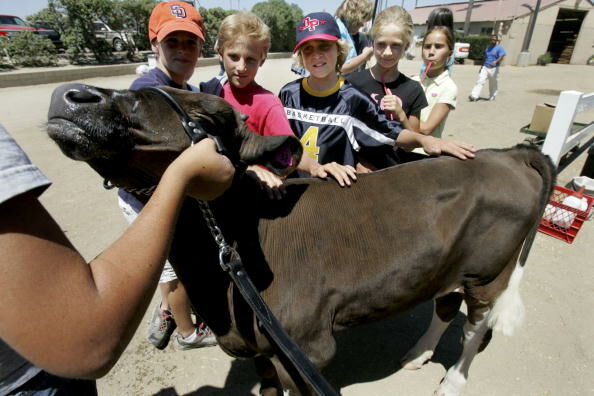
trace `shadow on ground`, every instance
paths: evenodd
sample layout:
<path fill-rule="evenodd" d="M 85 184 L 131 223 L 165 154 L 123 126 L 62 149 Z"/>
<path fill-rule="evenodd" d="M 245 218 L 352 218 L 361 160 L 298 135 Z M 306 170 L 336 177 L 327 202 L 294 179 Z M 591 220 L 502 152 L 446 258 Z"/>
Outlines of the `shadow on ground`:
<path fill-rule="evenodd" d="M 413 346 L 429 326 L 433 310 L 433 302 L 428 302 L 401 314 L 382 321 L 366 325 L 336 334 L 337 346 L 337 353 L 335 358 L 332 362 L 324 371 L 324 375 L 338 389 L 357 383 L 373 382 L 390 376 L 401 369 L 400 361 Z M 465 315 L 459 313 L 444 334 L 434 354 L 432 361 L 443 365 L 445 369 L 453 365 L 463 351 L 460 341 L 462 334 L 462 327 L 466 319 Z M 435 378 L 435 384 L 439 383 L 441 378 Z"/>
<path fill-rule="evenodd" d="M 337 354 L 331 364 L 322 373 L 338 390 L 353 384 L 377 381 L 392 375 L 401 369 L 400 361 L 428 327 L 432 316 L 433 303 L 429 302 L 396 316 L 381 321 L 340 332 L 335 335 L 337 343 Z M 253 387 L 260 382 L 251 360 L 234 360 L 223 388 L 204 386 L 183 396 L 192 396 L 250 395 Z M 432 361 L 441 364 L 446 370 L 455 363 L 462 351 L 460 340 L 462 336 L 462 327 L 466 319 L 465 314 L 459 313 L 444 334 L 434 355 Z M 173 388 L 165 388 L 153 396 L 180 396 Z M 435 383 L 438 384 L 441 378 L 435 378 Z"/>

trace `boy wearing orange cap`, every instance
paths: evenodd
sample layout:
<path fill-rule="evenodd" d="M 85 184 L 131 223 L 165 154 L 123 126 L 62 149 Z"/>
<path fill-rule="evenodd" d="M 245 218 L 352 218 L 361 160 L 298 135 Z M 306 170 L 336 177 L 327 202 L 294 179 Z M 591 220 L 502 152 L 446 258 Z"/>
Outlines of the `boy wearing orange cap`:
<path fill-rule="evenodd" d="M 195 8 L 186 2 L 159 2 L 152 11 L 149 21 L 149 38 L 152 49 L 156 56 L 157 66 L 146 74 L 133 82 L 130 89 L 135 90 L 145 87 L 163 85 L 170 86 L 176 88 L 197 91 L 197 88 L 187 83 L 193 73 L 205 39 L 205 32 L 201 15 Z"/>
<path fill-rule="evenodd" d="M 159 2 L 152 11 L 149 21 L 149 39 L 158 64 L 146 74 L 136 79 L 129 88 L 135 90 L 152 86 L 166 86 L 193 91 L 200 89 L 187 83 L 193 73 L 205 39 L 205 33 L 202 17 L 195 7 L 180 1 Z M 174 341 L 177 349 L 184 350 L 216 345 L 216 340 L 209 328 L 202 323 L 197 326 L 192 320 L 190 303 L 184 287 L 178 279 L 170 263 L 166 261 L 159 283 L 162 298 L 160 305 L 155 307 L 149 327 L 148 340 L 160 350 L 166 347 L 173 332 L 177 328 Z M 144 205 L 132 194 L 123 190 L 118 190 L 119 204 L 129 222 L 133 221 Z"/>

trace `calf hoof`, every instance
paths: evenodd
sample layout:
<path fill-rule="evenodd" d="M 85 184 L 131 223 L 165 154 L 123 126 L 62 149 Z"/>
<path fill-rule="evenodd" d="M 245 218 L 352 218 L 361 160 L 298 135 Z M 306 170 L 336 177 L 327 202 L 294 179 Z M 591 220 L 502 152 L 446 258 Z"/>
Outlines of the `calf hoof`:
<path fill-rule="evenodd" d="M 460 396 L 462 393 L 466 384 L 466 379 L 460 373 L 456 372 L 452 373 L 448 372 L 441 382 L 438 388 L 434 393 L 434 396 Z"/>
<path fill-rule="evenodd" d="M 283 394 L 282 388 L 274 381 L 267 380 L 263 380 L 260 386 L 260 390 L 259 394 L 262 396 L 279 396 Z"/>
<path fill-rule="evenodd" d="M 259 394 L 262 396 L 279 396 L 279 394 L 278 390 L 274 387 L 265 387 L 267 388 L 261 387 L 260 392 Z"/>
<path fill-rule="evenodd" d="M 416 354 L 409 353 L 401 360 L 401 364 L 404 369 L 409 370 L 417 370 L 421 368 L 424 364 L 430 360 L 433 354 L 433 351 L 425 351 L 419 356 L 415 357 Z"/>

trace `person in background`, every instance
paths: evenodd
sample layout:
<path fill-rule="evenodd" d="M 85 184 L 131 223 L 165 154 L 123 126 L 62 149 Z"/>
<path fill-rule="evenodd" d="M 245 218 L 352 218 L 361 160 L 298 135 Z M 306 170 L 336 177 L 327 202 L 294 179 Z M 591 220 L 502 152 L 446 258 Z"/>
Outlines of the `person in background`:
<path fill-rule="evenodd" d="M 422 58 L 426 66 L 424 74 L 414 78 L 421 83 L 429 105 L 421 110 L 421 116 L 419 132 L 425 134 L 430 134 L 440 138 L 444 129 L 446 120 L 451 110 L 455 110 L 457 99 L 458 89 L 450 75 L 448 67 L 454 47 L 453 18 L 450 9 L 444 8 L 449 11 L 450 18 L 442 18 L 448 11 L 443 11 L 439 14 L 430 14 L 429 26 L 422 43 Z M 447 23 L 441 26 L 440 23 Z M 438 20 L 434 20 L 432 16 Z"/>
<path fill-rule="evenodd" d="M 146 74 L 134 80 L 130 87 L 131 90 L 137 90 L 147 87 L 162 85 L 192 91 L 199 91 L 199 88 L 188 83 L 194 72 L 205 38 L 205 32 L 202 17 L 195 7 L 182 1 L 159 2 L 154 8 L 149 19 L 149 39 L 156 58 L 156 66 Z M 216 345 L 216 339 L 208 327 L 199 320 L 195 324 L 192 315 L 192 307 L 184 287 L 177 277 L 169 261 L 166 261 L 159 283 L 161 301 L 154 309 L 148 332 L 148 339 L 157 349 L 163 349 L 167 346 L 171 336 L 177 327 L 174 339 L 176 349 L 183 350 Z M 121 189 L 118 192 L 119 204 L 127 220 L 132 222 L 143 207 L 142 203 L 131 193 Z"/>
<path fill-rule="evenodd" d="M 454 31 L 453 24 L 454 24 L 452 11 L 446 7 L 440 7 L 432 10 L 428 18 L 427 23 L 427 28 L 426 33 L 432 30 L 434 26 L 445 26 L 450 28 L 452 32 Z M 453 66 L 455 62 L 453 50 L 452 53 L 446 64 L 446 68 L 451 76 Z M 425 74 L 426 67 L 426 63 L 422 62 L 420 70 L 420 76 Z"/>
<path fill-rule="evenodd" d="M 51 183 L 30 160 L 4 128 L 0 125 L 0 259 L 0 297 L 4 304 L 0 326 L 0 395 L 66 395 L 89 396 L 97 394 L 95 380 L 71 380 L 63 377 L 94 379 L 105 375 L 116 362 L 134 334 L 152 297 L 170 245 L 178 214 L 186 195 L 205 200 L 213 199 L 223 193 L 231 184 L 234 168 L 228 159 L 216 153 L 214 141 L 206 139 L 183 152 L 165 171 L 154 193 L 134 223 L 110 246 L 88 264 L 37 198 Z"/>
<path fill-rule="evenodd" d="M 502 46 L 498 44 L 498 36 L 492 34 L 490 44 L 484 51 L 484 62 L 479 72 L 479 77 L 469 96 L 469 101 L 473 102 L 478 100 L 483 86 L 488 79 L 489 83 L 489 96 L 488 100 L 492 101 L 496 98 L 498 91 L 498 86 L 499 68 L 502 61 L 506 54 L 506 52 Z"/>
<path fill-rule="evenodd" d="M 337 9 L 335 13 L 336 22 L 340 30 L 341 39 L 349 45 L 349 51 L 345 62 L 341 69 L 342 74 L 347 75 L 355 71 L 364 69 L 366 62 L 373 56 L 373 51 L 366 37 L 360 30 L 366 22 L 370 21 L 373 10 L 373 3 L 368 0 L 344 0 Z"/>
<path fill-rule="evenodd" d="M 225 99 L 238 111 L 248 116 L 246 122 L 249 129 L 262 136 L 279 135 L 293 135 L 281 102 L 274 94 L 260 86 L 255 80 L 258 70 L 266 60 L 271 40 L 269 28 L 259 17 L 251 13 L 239 12 L 226 17 L 220 25 L 217 41 L 218 55 L 224 65 L 226 73 L 200 85 L 201 91 L 219 96 Z M 314 177 L 326 178 L 329 174 L 338 181 L 341 186 L 350 185 L 355 171 L 338 164 L 319 164 L 308 156 L 303 156 L 297 169 Z M 256 165 L 248 167 L 269 190 L 270 198 L 280 198 L 283 180 L 263 167 Z"/>

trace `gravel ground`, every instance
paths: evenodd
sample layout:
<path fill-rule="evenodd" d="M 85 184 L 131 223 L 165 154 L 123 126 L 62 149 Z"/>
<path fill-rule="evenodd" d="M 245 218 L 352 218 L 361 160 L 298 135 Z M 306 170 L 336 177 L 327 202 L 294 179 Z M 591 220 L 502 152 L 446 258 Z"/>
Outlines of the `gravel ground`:
<path fill-rule="evenodd" d="M 591 221 L 586 223 L 571 245 L 542 234 L 538 235 L 529 258 L 521 292 L 527 309 L 526 324 L 511 338 L 496 333 L 488 348 L 473 361 L 465 396 L 520 395 L 594 395 L 594 347 L 592 343 L 594 320 L 591 314 L 594 297 L 594 269 L 592 265 L 594 228 Z M 42 132 L 51 93 L 58 84 L 43 85 L 0 89 L 0 121 L 55 183 L 42 197 L 43 202 L 85 258 L 92 259 L 123 231 L 126 224 L 117 206 L 115 192 L 102 190 L 100 178 L 85 165 L 68 160 Z M 344 395 L 429 395 L 460 352 L 459 340 L 464 314 L 460 314 L 444 336 L 433 360 L 419 371 L 411 372 L 400 369 L 398 361 L 421 333 L 430 320 L 431 306 L 426 304 L 399 316 L 338 334 L 338 355 L 325 373 Z M 509 147 L 522 141 L 528 136 L 519 133 L 520 128 L 529 123 L 535 105 L 544 102 L 555 103 L 561 90 L 594 91 L 594 67 L 552 64 L 545 67 L 502 67 L 500 94 L 495 102 L 481 101 L 470 104 L 466 99 L 478 74 L 479 66 L 455 65 L 453 77 L 460 90 L 458 107 L 450 116 L 444 136 L 473 142 L 479 148 Z M 147 315 L 133 340 L 114 369 L 98 383 L 100 395 L 242 395 L 257 394 L 257 378 L 250 362 L 232 359 L 217 348 L 179 352 L 170 347 L 163 351 L 156 350 L 145 340 Z M 268 60 L 260 72 L 258 82 L 274 92 L 296 76 L 289 72 L 290 59 Z M 85 83 L 110 88 L 127 88 L 134 75 L 116 77 L 87 79 Z M 559 184 L 564 185 L 581 171 L 584 155 L 559 175 Z M 217 74 L 218 65 L 200 68 L 192 80 L 196 83 Z M 401 70 L 408 75 L 418 73 L 420 62 L 402 61 Z M 578 120 L 588 122 L 594 119 L 594 111 L 580 114 Z"/>

